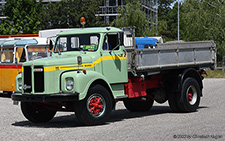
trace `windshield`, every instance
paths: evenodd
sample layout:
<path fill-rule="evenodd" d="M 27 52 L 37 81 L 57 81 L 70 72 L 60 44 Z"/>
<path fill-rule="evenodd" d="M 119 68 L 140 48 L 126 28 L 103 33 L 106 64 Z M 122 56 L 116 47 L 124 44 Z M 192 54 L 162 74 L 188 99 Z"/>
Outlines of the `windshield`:
<path fill-rule="evenodd" d="M 56 42 L 56 46 L 54 50 L 55 53 L 60 51 L 61 52 L 74 51 L 78 51 L 82 50 L 87 51 L 96 51 L 98 48 L 100 36 L 100 34 L 82 34 L 80 35 L 74 35 L 58 37 Z"/>
<path fill-rule="evenodd" d="M 28 47 L 28 56 L 29 60 L 33 60 L 43 58 L 48 56 L 47 52 L 46 47 Z"/>

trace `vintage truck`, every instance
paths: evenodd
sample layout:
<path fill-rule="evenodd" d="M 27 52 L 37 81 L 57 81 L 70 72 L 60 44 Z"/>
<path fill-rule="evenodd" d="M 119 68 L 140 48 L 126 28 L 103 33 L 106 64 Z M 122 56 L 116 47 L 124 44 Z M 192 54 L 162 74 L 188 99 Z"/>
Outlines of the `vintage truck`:
<path fill-rule="evenodd" d="M 203 68 L 213 68 L 216 64 L 216 44 L 212 41 L 182 42 L 156 44 L 158 45 L 154 48 L 149 48 L 137 49 L 134 40 L 132 46 L 124 46 L 124 42 L 126 35 L 123 30 L 112 27 L 103 27 L 99 28 L 84 28 L 58 33 L 51 57 L 35 60 L 23 63 L 22 69 L 22 73 L 16 77 L 16 89 L 14 94 L 12 94 L 12 99 L 16 105 L 20 100 L 22 113 L 29 121 L 37 123 L 50 121 L 55 115 L 57 111 L 69 111 L 74 112 L 78 120 L 85 125 L 92 125 L 103 124 L 109 119 L 111 111 L 115 108 L 116 102 L 123 101 L 126 108 L 130 111 L 147 111 L 151 109 L 154 101 L 161 103 L 168 101 L 171 108 L 174 112 L 192 112 L 198 110 L 203 87 L 202 79 L 205 72 Z M 135 37 L 134 32 L 132 32 L 132 37 Z"/>

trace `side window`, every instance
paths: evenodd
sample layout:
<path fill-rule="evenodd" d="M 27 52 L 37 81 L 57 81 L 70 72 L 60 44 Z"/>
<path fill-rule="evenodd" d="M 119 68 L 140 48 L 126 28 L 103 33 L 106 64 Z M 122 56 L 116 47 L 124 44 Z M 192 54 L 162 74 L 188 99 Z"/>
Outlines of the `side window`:
<path fill-rule="evenodd" d="M 6 63 L 12 63 L 13 61 L 13 48 L 3 48 L 3 50 L 1 56 L 1 62 Z"/>
<path fill-rule="evenodd" d="M 115 48 L 117 48 L 114 50 L 116 50 L 120 49 L 118 47 L 119 43 L 118 38 L 118 34 L 114 34 L 112 35 L 106 35 L 104 39 L 103 48 L 103 50 L 111 50 Z"/>
<path fill-rule="evenodd" d="M 55 52 L 58 52 L 58 48 L 60 51 L 67 51 L 67 46 L 68 42 L 67 44 L 67 38 L 65 37 L 60 37 L 57 41 L 56 47 L 57 46 L 55 49 L 56 49 Z"/>
<path fill-rule="evenodd" d="M 47 54 L 46 47 L 28 47 L 28 58 L 29 60 L 33 60 L 46 57 L 49 56 Z"/>
<path fill-rule="evenodd" d="M 16 57 L 19 63 L 20 62 L 25 62 L 26 61 L 25 50 L 23 47 L 17 47 L 16 50 Z"/>
<path fill-rule="evenodd" d="M 108 36 L 105 36 L 103 44 L 103 50 L 111 50 L 112 48 L 110 44 L 108 42 Z"/>

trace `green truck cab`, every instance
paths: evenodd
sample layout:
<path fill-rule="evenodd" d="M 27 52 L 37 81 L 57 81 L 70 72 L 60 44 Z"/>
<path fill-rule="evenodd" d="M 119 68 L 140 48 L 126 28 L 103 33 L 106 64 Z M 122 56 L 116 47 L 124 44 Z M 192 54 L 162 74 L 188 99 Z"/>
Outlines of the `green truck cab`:
<path fill-rule="evenodd" d="M 78 119 L 87 124 L 101 124 L 108 118 L 111 110 L 115 104 L 115 99 L 120 98 L 127 97 L 124 92 L 124 83 L 128 83 L 127 61 L 126 52 L 123 43 L 123 33 L 120 29 L 111 27 L 107 28 L 84 28 L 58 33 L 55 45 L 53 49 L 52 56 L 42 59 L 27 62 L 23 64 L 22 73 L 17 76 L 16 81 L 16 90 L 12 97 L 13 101 L 21 101 L 21 108 L 24 115 L 27 119 L 33 122 L 45 122 L 51 119 L 55 115 L 56 111 L 62 110 L 73 111 L 75 110 Z M 34 112 L 36 108 L 41 110 L 45 109 L 44 112 Z M 89 117 L 83 114 L 84 111 L 91 113 Z M 87 102 L 86 106 L 83 105 L 83 101 Z M 47 102 L 51 102 L 51 106 L 48 106 Z M 95 117 L 101 117 L 100 120 Z M 85 116 L 87 119 L 83 120 Z"/>

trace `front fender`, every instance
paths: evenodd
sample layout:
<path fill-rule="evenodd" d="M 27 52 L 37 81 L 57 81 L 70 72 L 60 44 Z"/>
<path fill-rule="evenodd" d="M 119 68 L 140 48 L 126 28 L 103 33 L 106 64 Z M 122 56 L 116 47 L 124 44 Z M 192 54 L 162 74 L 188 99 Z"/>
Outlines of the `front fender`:
<path fill-rule="evenodd" d="M 87 71 L 86 74 L 81 71 L 80 72 L 74 71 L 70 72 L 67 72 L 62 74 L 61 79 L 61 89 L 63 93 L 79 93 L 79 100 L 81 100 L 85 98 L 87 94 L 88 90 L 91 85 L 95 80 L 100 80 L 98 79 L 105 81 L 111 90 L 110 84 L 109 86 L 107 79 L 101 74 L 97 72 L 93 71 Z M 73 89 L 69 91 L 66 87 L 66 84 L 68 80 L 72 80 L 74 83 Z"/>

